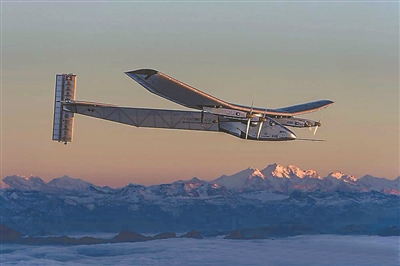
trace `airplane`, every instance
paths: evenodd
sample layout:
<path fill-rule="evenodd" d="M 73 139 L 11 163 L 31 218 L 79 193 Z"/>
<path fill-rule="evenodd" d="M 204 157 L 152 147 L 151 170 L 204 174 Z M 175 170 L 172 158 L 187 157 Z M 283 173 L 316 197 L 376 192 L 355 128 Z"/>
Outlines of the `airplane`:
<path fill-rule="evenodd" d="M 208 94 L 156 70 L 150 69 L 140 69 L 132 71 L 128 71 L 124 73 L 149 91 L 166 99 L 188 108 L 197 110 L 192 111 L 122 107 L 111 104 L 75 100 L 76 88 L 76 74 L 57 74 L 56 77 L 53 124 L 53 140 L 66 144 L 72 142 L 74 118 L 74 114 L 79 114 L 139 127 L 222 132 L 247 140 L 264 141 L 286 141 L 298 139 L 295 134 L 287 127 L 302 128 L 314 128 L 314 136 L 322 122 L 297 117 L 296 116 L 320 110 L 326 108 L 335 102 L 328 100 L 320 100 L 276 109 L 260 108 L 254 107 L 254 99 L 251 106 L 245 106 L 226 102 Z M 321 141 L 316 139 L 299 139 L 304 140 Z"/>

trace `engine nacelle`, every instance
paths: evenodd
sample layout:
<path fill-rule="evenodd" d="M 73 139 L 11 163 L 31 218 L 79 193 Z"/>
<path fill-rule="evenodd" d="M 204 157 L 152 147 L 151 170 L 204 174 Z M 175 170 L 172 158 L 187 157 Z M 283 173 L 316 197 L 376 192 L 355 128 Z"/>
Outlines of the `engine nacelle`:
<path fill-rule="evenodd" d="M 203 107 L 203 111 L 222 116 L 230 117 L 234 118 L 245 119 L 247 118 L 247 113 L 245 112 L 231 109 L 221 108 L 207 107 Z"/>
<path fill-rule="evenodd" d="M 279 123 L 267 117 L 265 122 L 261 123 L 251 123 L 248 134 L 248 139 L 253 140 L 268 141 L 272 141 L 295 140 L 296 136 L 293 132 Z M 238 122 L 233 122 L 227 118 L 223 119 L 221 118 L 219 121 L 219 131 L 227 133 L 231 135 L 245 139 L 246 135 L 246 131 L 247 123 Z M 258 130 L 260 126 L 262 126 L 259 139 L 257 139 Z"/>
<path fill-rule="evenodd" d="M 297 127 L 299 128 L 308 127 L 312 127 L 321 126 L 321 123 L 319 122 L 307 119 L 290 117 L 291 118 L 273 118 L 281 124 L 285 126 Z"/>

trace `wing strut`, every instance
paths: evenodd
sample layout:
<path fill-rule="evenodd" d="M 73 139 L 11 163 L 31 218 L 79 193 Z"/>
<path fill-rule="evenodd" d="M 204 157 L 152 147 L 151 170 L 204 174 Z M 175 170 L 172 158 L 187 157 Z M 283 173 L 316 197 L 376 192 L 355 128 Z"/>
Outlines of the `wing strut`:
<path fill-rule="evenodd" d="M 267 108 L 266 108 L 264 113 L 263 115 L 259 120 L 260 122 L 258 131 L 257 135 L 257 139 L 261 138 L 260 137 L 260 135 L 263 124 L 266 120 L 265 116 L 266 117 Z"/>
<path fill-rule="evenodd" d="M 252 114 L 254 105 L 254 98 L 255 98 L 254 96 L 252 103 L 250 111 L 250 113 L 246 115 L 248 118 L 246 130 L 246 134 L 245 139 L 248 139 L 248 134 L 250 126 L 251 120 L 253 116 Z"/>

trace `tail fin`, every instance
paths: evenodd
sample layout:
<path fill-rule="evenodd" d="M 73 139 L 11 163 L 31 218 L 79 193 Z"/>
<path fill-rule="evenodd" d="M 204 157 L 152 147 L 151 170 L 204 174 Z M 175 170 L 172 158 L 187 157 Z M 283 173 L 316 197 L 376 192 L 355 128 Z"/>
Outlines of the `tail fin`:
<path fill-rule="evenodd" d="M 74 114 L 64 109 L 63 104 L 64 101 L 71 101 L 75 100 L 76 84 L 76 75 L 72 74 L 56 74 L 55 95 L 54 109 L 53 128 L 53 133 L 52 140 L 60 142 L 64 142 L 65 145 L 68 142 L 72 142 L 74 118 Z"/>

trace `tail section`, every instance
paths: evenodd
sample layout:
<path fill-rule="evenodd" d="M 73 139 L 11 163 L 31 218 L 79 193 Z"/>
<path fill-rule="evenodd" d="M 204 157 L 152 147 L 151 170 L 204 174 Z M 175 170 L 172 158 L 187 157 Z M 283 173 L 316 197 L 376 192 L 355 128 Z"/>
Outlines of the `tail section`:
<path fill-rule="evenodd" d="M 69 142 L 72 142 L 73 134 L 74 114 L 63 108 L 63 102 L 73 101 L 75 100 L 76 84 L 76 75 L 72 74 L 56 74 L 55 95 L 54 109 L 53 128 L 53 133 L 52 140 L 60 142 L 64 142 L 65 145 Z"/>

